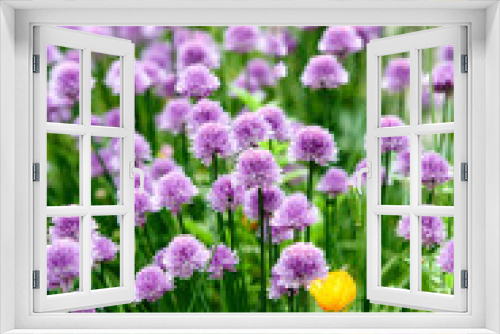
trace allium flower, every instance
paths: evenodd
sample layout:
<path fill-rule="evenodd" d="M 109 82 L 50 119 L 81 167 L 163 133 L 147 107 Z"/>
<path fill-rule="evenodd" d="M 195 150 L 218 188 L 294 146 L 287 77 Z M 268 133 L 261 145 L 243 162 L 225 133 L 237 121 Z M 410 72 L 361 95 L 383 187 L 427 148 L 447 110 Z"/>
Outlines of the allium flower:
<path fill-rule="evenodd" d="M 228 247 L 222 244 L 214 246 L 212 250 L 212 255 L 207 270 L 210 274 L 209 278 L 214 279 L 222 279 L 224 270 L 232 272 L 236 272 L 236 266 L 239 262 L 237 254 Z"/>
<path fill-rule="evenodd" d="M 382 27 L 380 26 L 355 26 L 354 28 L 359 36 L 363 39 L 364 46 L 373 39 L 376 39 L 381 37 L 382 33 Z"/>
<path fill-rule="evenodd" d="M 344 194 L 348 192 L 348 177 L 346 172 L 342 169 L 331 167 L 325 174 L 321 179 L 317 185 L 316 190 L 329 194 L 331 197 L 335 197 L 340 194 L 345 193 Z"/>
<path fill-rule="evenodd" d="M 368 160 L 364 159 L 358 163 L 355 168 L 355 171 L 351 178 L 351 183 L 355 188 L 357 185 L 357 178 L 356 176 L 357 172 L 363 168 L 367 167 L 367 161 Z M 367 182 L 367 176 L 365 172 L 361 177 L 361 185 L 359 186 L 365 186 Z M 381 165 L 381 182 L 383 182 L 386 177 L 386 172 L 385 168 Z"/>
<path fill-rule="evenodd" d="M 380 141 L 381 141 L 381 153 L 386 153 L 384 152 L 390 151 L 401 152 L 409 147 L 409 136 L 398 136 L 396 137 L 382 137 Z M 382 116 L 381 121 L 381 127 L 393 127 L 404 126 L 404 124 L 398 116 L 388 115 L 386 116 Z"/>
<path fill-rule="evenodd" d="M 280 141 L 287 141 L 290 137 L 290 128 L 289 123 L 283 111 L 279 108 L 275 106 L 265 106 L 258 109 L 258 112 L 262 117 L 270 126 L 269 138 L 274 139 Z"/>
<path fill-rule="evenodd" d="M 298 231 L 303 231 L 307 227 L 317 222 L 319 213 L 318 208 L 310 204 L 306 196 L 300 192 L 286 197 L 272 219 L 270 225 L 275 227 L 292 228 Z"/>
<path fill-rule="evenodd" d="M 244 74 L 244 80 L 250 81 L 250 85 L 255 85 L 259 87 L 263 87 L 276 86 L 278 79 L 286 75 L 286 69 L 284 75 L 282 69 L 274 67 L 267 61 L 263 59 L 259 58 L 255 58 L 250 60 L 247 64 L 246 71 Z M 279 66 L 284 66 L 281 62 Z"/>
<path fill-rule="evenodd" d="M 262 187 L 262 188 L 271 186 L 274 183 L 278 182 L 280 174 L 280 170 L 271 153 L 266 150 L 254 149 L 250 149 L 243 152 L 239 157 L 236 168 L 236 176 L 239 182 L 243 184 L 245 188 Z"/>
<path fill-rule="evenodd" d="M 177 171 L 175 171 L 165 175 L 158 180 L 156 186 L 156 194 L 158 197 L 158 205 L 161 207 L 167 207 L 175 216 L 180 210 L 182 205 L 185 204 L 191 203 L 192 198 L 198 194 L 198 189 L 193 184 L 191 180 L 182 173 Z"/>
<path fill-rule="evenodd" d="M 69 292 L 73 285 L 74 279 L 79 278 L 79 243 L 69 239 L 58 239 L 60 240 L 55 240 L 53 244 L 47 246 L 47 290 L 54 290 L 58 288 L 61 288 L 63 292 Z"/>
<path fill-rule="evenodd" d="M 147 142 L 146 138 L 142 135 L 136 131 L 135 136 L 135 159 L 136 165 L 141 166 L 143 166 L 145 162 L 147 162 L 151 160 L 151 150 L 149 142 Z"/>
<path fill-rule="evenodd" d="M 313 280 L 328 276 L 328 268 L 322 250 L 316 247 L 311 243 L 298 242 L 289 246 L 283 250 L 277 263 L 272 269 L 272 276 L 271 278 L 272 290 L 276 291 L 297 290 L 302 287 L 307 289 Z M 270 294 L 270 298 L 276 299 L 282 296 L 277 294 Z"/>
<path fill-rule="evenodd" d="M 155 41 L 147 46 L 145 50 L 143 51 L 142 56 L 142 61 L 151 61 L 157 64 L 159 68 L 167 71 L 171 70 L 172 62 L 171 56 L 172 52 L 170 45 L 166 42 L 162 41 L 163 42 Z"/>
<path fill-rule="evenodd" d="M 220 56 L 218 50 L 211 43 L 207 43 L 201 40 L 189 40 L 182 44 L 179 48 L 177 52 L 177 69 L 180 70 L 192 65 L 199 64 L 206 66 L 208 68 L 218 68 L 219 66 Z"/>
<path fill-rule="evenodd" d="M 190 131 L 195 132 L 203 125 L 206 123 L 213 122 L 224 124 L 229 124 L 229 116 L 223 110 L 218 101 L 214 101 L 207 99 L 202 99 L 193 106 L 192 111 L 189 118 L 189 127 Z"/>
<path fill-rule="evenodd" d="M 143 94 L 153 83 L 152 79 L 146 70 L 144 63 L 140 61 L 135 61 L 135 94 Z M 104 82 L 106 86 L 110 87 L 114 95 L 120 94 L 121 74 L 120 65 L 120 61 L 118 60 L 111 64 L 107 74 Z"/>
<path fill-rule="evenodd" d="M 71 118 L 70 103 L 72 103 L 65 98 L 58 97 L 54 92 L 49 91 L 47 95 L 47 122 L 54 122 L 63 123 L 70 122 Z"/>
<path fill-rule="evenodd" d="M 152 302 L 156 301 L 162 297 L 166 291 L 170 291 L 174 289 L 174 281 L 170 274 L 166 273 L 160 268 L 157 266 L 151 265 L 142 269 L 136 274 L 135 283 L 135 301 L 147 300 L 148 302 Z"/>
<path fill-rule="evenodd" d="M 325 31 L 319 43 L 318 49 L 322 52 L 335 55 L 341 60 L 345 59 L 345 57 L 352 53 L 359 51 L 363 46 L 363 40 L 356 34 L 356 30 L 350 26 L 331 26 Z"/>
<path fill-rule="evenodd" d="M 410 63 L 409 58 L 396 58 L 390 60 L 385 69 L 383 78 L 382 87 L 392 93 L 396 93 L 400 92 L 409 87 L 410 83 Z"/>
<path fill-rule="evenodd" d="M 441 47 L 439 51 L 440 60 L 443 61 L 453 61 L 453 45 L 447 45 L 442 47 Z"/>
<path fill-rule="evenodd" d="M 52 64 L 58 62 L 61 58 L 62 57 L 58 47 L 50 44 L 47 44 L 47 64 Z"/>
<path fill-rule="evenodd" d="M 214 154 L 224 158 L 231 156 L 235 151 L 235 146 L 230 134 L 230 129 L 225 125 L 217 123 L 206 123 L 198 130 L 194 136 L 193 145 L 193 149 L 195 157 L 203 161 L 204 165 L 208 166 L 211 164 Z"/>
<path fill-rule="evenodd" d="M 176 86 L 176 91 L 180 94 L 184 96 L 200 98 L 206 97 L 219 88 L 220 84 L 219 79 L 215 75 L 211 74 L 208 68 L 200 64 L 192 65 L 186 68 L 180 73 Z"/>
<path fill-rule="evenodd" d="M 149 77 L 150 81 L 145 87 L 144 85 L 144 91 L 151 86 L 157 86 L 162 84 L 169 79 L 166 77 L 168 76 L 167 71 L 159 66 L 157 63 L 151 60 L 144 60 L 140 62 L 141 68 L 144 73 Z M 137 87 L 137 80 L 136 82 L 136 89 Z"/>
<path fill-rule="evenodd" d="M 423 246 L 429 247 L 435 244 L 440 244 L 445 238 L 445 233 L 442 220 L 440 217 L 428 216 L 421 216 L 421 241 Z M 398 229 L 398 233 L 402 238 L 403 236 L 406 240 L 410 240 L 410 216 L 403 216 L 399 222 Z"/>
<path fill-rule="evenodd" d="M 318 304 L 323 310 L 328 312 L 331 311 L 339 312 L 345 310 L 348 305 L 356 298 L 356 284 L 353 278 L 345 271 L 331 271 L 326 278 L 317 279 L 312 282 L 309 291 L 315 298 Z"/>
<path fill-rule="evenodd" d="M 210 252 L 201 242 L 191 235 L 177 235 L 170 243 L 163 254 L 163 262 L 166 269 L 169 272 L 175 277 L 185 278 L 186 279 L 191 277 L 195 271 L 204 271 L 210 257 Z"/>
<path fill-rule="evenodd" d="M 311 57 L 301 77 L 301 82 L 304 86 L 308 86 L 313 89 L 326 88 L 335 88 L 348 82 L 349 78 L 348 74 L 346 71 L 333 55 L 320 55 Z"/>
<path fill-rule="evenodd" d="M 248 148 L 255 147 L 262 141 L 267 140 L 270 129 L 270 127 L 261 114 L 254 112 L 244 112 L 237 117 L 234 121 L 232 127 L 233 136 L 236 141 L 238 150 L 244 150 Z"/>
<path fill-rule="evenodd" d="M 285 57 L 288 53 L 288 48 L 287 41 L 285 38 L 285 34 L 280 31 L 267 31 L 263 33 L 261 38 L 259 41 L 259 48 L 262 52 L 271 56 L 278 57 Z"/>
<path fill-rule="evenodd" d="M 226 50 L 235 51 L 235 52 L 244 53 L 251 52 L 257 48 L 260 34 L 259 28 L 254 26 L 231 26 L 226 29 L 224 37 L 224 45 Z"/>
<path fill-rule="evenodd" d="M 58 97 L 63 99 L 67 99 L 68 101 L 75 102 L 79 100 L 80 86 L 80 64 L 76 62 L 70 61 L 63 61 L 55 65 L 50 74 L 49 91 Z"/>
<path fill-rule="evenodd" d="M 289 150 L 289 160 L 293 162 L 298 161 L 313 161 L 323 166 L 328 164 L 328 163 L 336 160 L 336 153 L 337 149 L 333 140 L 333 136 L 326 130 L 318 126 L 305 126 L 293 138 Z"/>
<path fill-rule="evenodd" d="M 120 109 L 118 108 L 114 108 L 112 109 L 106 113 L 105 118 L 105 125 L 107 126 L 116 127 L 120 127 Z"/>
<path fill-rule="evenodd" d="M 430 106 L 431 101 L 430 86 L 429 79 L 429 75 L 426 75 L 422 77 L 421 85 L 422 99 L 422 105 L 428 107 Z M 434 106 L 442 106 L 445 100 L 445 94 L 441 93 L 434 93 L 433 99 L 434 101 Z"/>
<path fill-rule="evenodd" d="M 164 97 L 172 97 L 176 96 L 176 89 L 175 89 L 177 82 L 177 76 L 173 73 L 167 73 L 164 81 L 160 82 L 155 85 L 155 93 L 157 96 Z"/>
<path fill-rule="evenodd" d="M 164 33 L 169 27 L 161 26 L 141 26 L 141 31 L 144 38 L 149 39 L 156 39 L 162 36 Z"/>
<path fill-rule="evenodd" d="M 409 177 L 410 175 L 410 150 L 407 149 L 399 153 L 396 161 L 394 171 L 402 176 Z"/>
<path fill-rule="evenodd" d="M 441 267 L 443 271 L 450 273 L 454 273 L 454 241 L 452 240 L 446 243 L 440 250 L 440 254 L 437 259 L 437 264 Z"/>
<path fill-rule="evenodd" d="M 146 172 L 144 176 L 144 189 L 146 193 L 152 194 L 154 191 L 153 186 L 153 182 L 152 178 L 150 174 Z M 135 178 L 134 183 L 135 189 L 139 189 L 140 187 L 140 178 L 139 174 L 135 173 Z"/>
<path fill-rule="evenodd" d="M 156 123 L 158 128 L 162 130 L 167 130 L 177 134 L 183 131 L 183 127 L 188 121 L 189 116 L 191 112 L 191 105 L 188 99 L 182 98 L 176 99 L 171 99 L 166 105 L 162 113 L 156 117 Z"/>
<path fill-rule="evenodd" d="M 111 240 L 105 236 L 95 232 L 92 236 L 92 253 L 91 257 L 93 262 L 110 261 L 114 259 L 118 251 L 118 246 Z"/>
<path fill-rule="evenodd" d="M 98 177 L 104 174 L 104 167 L 99 159 L 98 155 L 95 151 L 91 151 L 91 177 Z"/>
<path fill-rule="evenodd" d="M 180 167 L 176 165 L 175 161 L 171 159 L 159 158 L 155 158 L 152 165 L 151 170 L 151 177 L 155 180 L 156 180 L 169 173 L 173 171 L 179 171 Z"/>
<path fill-rule="evenodd" d="M 117 37 L 130 40 L 134 43 L 136 44 L 140 42 L 145 38 L 144 34 L 143 27 L 139 26 L 117 26 L 116 28 L 115 26 L 116 31 L 115 33 Z"/>
<path fill-rule="evenodd" d="M 156 211 L 155 204 L 152 196 L 146 192 L 140 193 L 139 189 L 135 189 L 134 208 L 135 206 L 135 226 L 144 226 L 146 219 L 145 214 L 148 212 L 152 212 Z"/>
<path fill-rule="evenodd" d="M 185 43 L 192 40 L 198 40 L 203 42 L 207 44 L 214 45 L 215 43 L 212 36 L 208 32 L 199 30 L 195 30 L 184 27 L 172 27 L 173 37 L 173 44 L 175 48 L 179 48 Z"/>
<path fill-rule="evenodd" d="M 223 175 L 218 177 L 216 181 L 213 182 L 212 187 L 210 191 L 207 196 L 207 200 L 210 202 L 212 209 L 222 213 L 228 210 L 234 210 L 243 203 L 245 189 L 236 179 L 233 175 Z"/>
<path fill-rule="evenodd" d="M 271 217 L 276 210 L 282 205 L 285 195 L 283 191 L 279 187 L 275 186 L 271 186 L 262 189 L 263 195 L 263 208 L 265 217 Z M 258 188 L 253 188 L 245 193 L 244 204 L 244 210 L 245 214 L 248 218 L 256 220 L 259 219 L 259 213 Z"/>
<path fill-rule="evenodd" d="M 427 152 L 422 155 L 421 162 L 422 167 L 421 171 L 422 183 L 424 185 L 429 189 L 431 189 L 452 179 L 452 174 L 450 168 L 447 161 L 443 157 L 437 153 L 433 152 Z"/>
<path fill-rule="evenodd" d="M 52 220 L 53 227 L 52 225 L 49 229 L 49 233 L 52 240 L 55 240 L 64 238 L 68 238 L 78 242 L 79 241 L 80 221 L 80 217 L 54 217 Z"/>
<path fill-rule="evenodd" d="M 433 70 L 432 74 L 434 89 L 435 93 L 445 93 L 447 97 L 453 94 L 454 84 L 454 65 L 452 61 L 445 61 L 437 64 Z"/>

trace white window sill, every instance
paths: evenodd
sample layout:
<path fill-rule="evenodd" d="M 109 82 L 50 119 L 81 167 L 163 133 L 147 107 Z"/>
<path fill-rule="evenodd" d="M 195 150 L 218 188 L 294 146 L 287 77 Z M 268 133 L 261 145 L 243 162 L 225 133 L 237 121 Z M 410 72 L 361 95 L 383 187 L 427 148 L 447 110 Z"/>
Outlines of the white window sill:
<path fill-rule="evenodd" d="M 298 329 L 294 330 L 290 329 L 273 329 L 269 330 L 263 329 L 256 330 L 248 329 L 241 330 L 219 329 L 195 330 L 185 329 L 157 330 L 144 330 L 132 329 L 126 330 L 120 329 L 92 330 L 88 329 L 76 330 L 64 330 L 60 329 L 50 330 L 51 329 L 37 330 L 24 329 L 22 330 L 11 330 L 3 334 L 98 334 L 161 334 L 243 334 L 305 334 L 309 333 L 320 334 L 400 334 L 489 334 L 495 334 L 495 332 L 485 329 L 420 329 L 417 331 L 409 329 L 389 329 L 385 330 L 381 329 L 374 330 L 362 329 L 339 329 L 335 330 L 329 329 L 309 329 L 311 330 Z"/>

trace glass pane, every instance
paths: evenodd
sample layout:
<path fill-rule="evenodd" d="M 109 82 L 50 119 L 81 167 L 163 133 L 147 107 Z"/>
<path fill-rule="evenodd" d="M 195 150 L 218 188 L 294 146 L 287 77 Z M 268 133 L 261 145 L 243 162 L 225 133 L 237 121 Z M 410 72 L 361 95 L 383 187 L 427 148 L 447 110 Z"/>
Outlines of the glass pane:
<path fill-rule="evenodd" d="M 92 125 L 100 125 L 116 127 L 120 127 L 120 82 L 121 78 L 120 73 L 120 57 L 93 52 L 91 53 L 92 67 L 92 78 L 91 103 Z"/>
<path fill-rule="evenodd" d="M 99 137 L 94 136 L 91 139 L 92 152 L 91 150 L 91 173 L 92 177 L 91 186 L 91 205 L 115 205 L 120 203 L 119 195 L 121 160 L 121 139 L 117 138 Z"/>
<path fill-rule="evenodd" d="M 384 137 L 380 139 L 381 151 L 381 166 L 380 170 L 381 186 L 381 205 L 410 205 L 410 195 L 409 152 L 410 136 L 401 136 L 399 137 Z"/>
<path fill-rule="evenodd" d="M 80 137 L 62 134 L 53 134 L 49 133 L 47 136 L 47 206 L 56 206 L 75 205 L 79 204 L 79 176 L 79 166 L 80 156 L 79 147 Z"/>
<path fill-rule="evenodd" d="M 445 46 L 426 49 L 421 50 L 422 68 L 421 86 L 422 102 L 422 108 L 421 115 L 423 124 L 434 123 L 453 122 L 454 118 L 453 100 L 454 82 L 453 53 L 453 45 L 447 45 Z"/>
<path fill-rule="evenodd" d="M 60 294 L 79 290 L 80 252 L 80 227 L 81 217 L 55 217 L 53 218 L 47 218 L 47 228 L 48 232 L 47 239 L 47 294 Z"/>
<path fill-rule="evenodd" d="M 408 104 L 409 100 L 410 86 L 410 56 L 409 52 L 399 54 L 387 55 L 380 57 L 382 73 L 381 110 L 382 119 L 380 127 L 410 125 L 410 113 Z M 384 119 L 384 116 L 393 116 Z"/>
<path fill-rule="evenodd" d="M 423 149 L 421 165 L 422 191 L 422 204 L 427 204 L 439 206 L 454 206 L 454 182 L 453 178 L 454 162 L 453 153 L 454 155 L 454 133 L 447 133 L 449 134 L 421 135 L 421 144 Z"/>
<path fill-rule="evenodd" d="M 93 229 L 91 238 L 92 246 L 92 268 L 91 287 L 93 290 L 98 289 L 120 287 L 120 258 L 119 254 L 120 248 L 120 223 L 117 216 L 94 216 L 92 222 Z"/>
<path fill-rule="evenodd" d="M 453 217 L 425 217 L 421 217 L 422 235 L 422 260 L 421 283 L 421 291 L 445 294 L 454 294 L 454 276 L 453 272 L 454 266 L 454 247 L 453 240 L 454 230 Z"/>
<path fill-rule="evenodd" d="M 381 282 L 381 286 L 386 287 L 390 287 L 404 289 L 410 289 L 410 258 L 409 221 L 405 217 L 397 216 L 381 216 Z"/>
<path fill-rule="evenodd" d="M 65 48 L 51 45 L 47 45 L 47 121 L 61 123 L 79 123 L 80 75 L 80 50 Z"/>

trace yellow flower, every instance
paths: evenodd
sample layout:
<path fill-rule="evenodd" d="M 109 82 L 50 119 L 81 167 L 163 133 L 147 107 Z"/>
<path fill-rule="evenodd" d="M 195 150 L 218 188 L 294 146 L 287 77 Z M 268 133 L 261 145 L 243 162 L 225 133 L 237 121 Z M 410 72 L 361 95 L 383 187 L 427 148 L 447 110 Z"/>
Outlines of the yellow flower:
<path fill-rule="evenodd" d="M 313 281 L 310 286 L 309 291 L 314 297 L 319 306 L 325 311 L 333 311 L 338 312 L 346 309 L 349 304 L 356 298 L 356 285 L 354 280 L 346 271 L 340 270 L 342 271 L 333 271 L 325 278 L 318 279 Z"/>

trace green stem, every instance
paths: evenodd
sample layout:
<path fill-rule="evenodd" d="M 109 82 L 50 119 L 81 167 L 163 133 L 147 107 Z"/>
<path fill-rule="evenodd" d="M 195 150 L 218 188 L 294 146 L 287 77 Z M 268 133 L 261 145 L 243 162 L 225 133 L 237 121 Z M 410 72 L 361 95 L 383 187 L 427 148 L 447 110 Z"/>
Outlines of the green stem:
<path fill-rule="evenodd" d="M 183 234 L 187 234 L 187 232 L 183 223 L 183 219 L 182 212 L 179 212 L 177 215 L 178 220 L 180 229 L 181 229 L 181 233 Z"/>
<path fill-rule="evenodd" d="M 294 312 L 294 302 L 293 291 L 292 289 L 289 293 L 288 298 L 288 311 L 290 312 Z"/>
<path fill-rule="evenodd" d="M 325 244 L 325 248 L 326 258 L 327 264 L 330 264 L 331 258 L 330 251 L 330 201 L 327 194 L 326 196 L 325 194 L 325 198 L 324 219 L 324 224 Z"/>
<path fill-rule="evenodd" d="M 307 184 L 307 198 L 311 206 L 313 203 L 313 177 L 314 161 L 310 160 L 309 163 L 308 183 Z M 305 236 L 305 240 L 306 242 L 310 242 L 310 227 L 308 226 L 306 227 Z"/>
<path fill-rule="evenodd" d="M 391 155 L 391 151 L 389 150 L 387 151 L 386 151 L 384 164 L 385 170 L 385 176 L 383 180 L 382 181 L 382 197 L 383 201 L 382 204 L 386 205 L 390 204 L 388 201 L 388 182 L 390 171 Z M 381 174 L 382 176 L 382 171 Z"/>
<path fill-rule="evenodd" d="M 261 312 L 266 312 L 266 279 L 265 256 L 265 241 L 264 237 L 265 233 L 264 228 L 264 203 L 263 190 L 259 186 L 258 191 L 258 199 L 259 215 L 260 237 L 260 244 L 261 266 L 261 289 L 260 293 L 261 305 Z"/>
<path fill-rule="evenodd" d="M 181 144 L 182 158 L 183 164 L 186 174 L 186 175 L 190 176 L 189 155 L 188 151 L 187 136 L 186 126 L 187 125 L 183 124 L 181 134 Z"/>
<path fill-rule="evenodd" d="M 230 231 L 230 239 L 231 247 L 234 251 L 235 250 L 237 249 L 236 240 L 236 234 L 234 220 L 234 216 L 233 211 L 229 209 L 228 212 L 228 224 Z"/>

